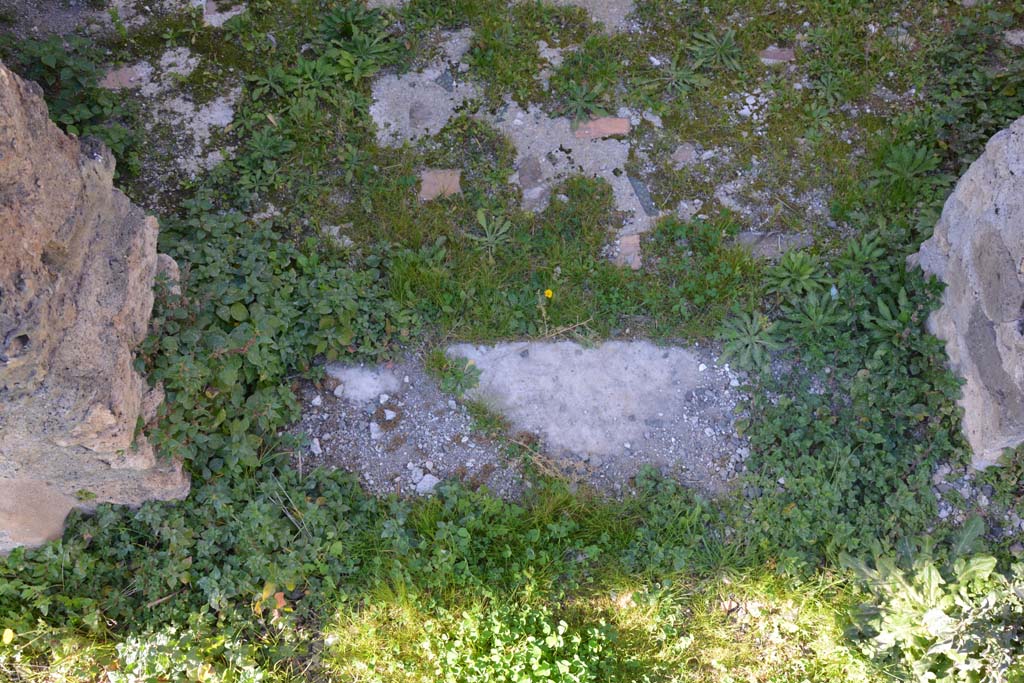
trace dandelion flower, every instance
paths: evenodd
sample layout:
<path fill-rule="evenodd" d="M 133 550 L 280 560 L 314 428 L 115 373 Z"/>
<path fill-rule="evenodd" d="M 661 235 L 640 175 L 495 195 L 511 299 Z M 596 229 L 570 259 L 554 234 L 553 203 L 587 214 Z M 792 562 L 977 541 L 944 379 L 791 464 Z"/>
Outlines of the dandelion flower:
<path fill-rule="evenodd" d="M 546 289 L 544 292 L 544 296 L 548 299 L 552 299 L 553 295 L 553 291 L 550 289 Z"/>

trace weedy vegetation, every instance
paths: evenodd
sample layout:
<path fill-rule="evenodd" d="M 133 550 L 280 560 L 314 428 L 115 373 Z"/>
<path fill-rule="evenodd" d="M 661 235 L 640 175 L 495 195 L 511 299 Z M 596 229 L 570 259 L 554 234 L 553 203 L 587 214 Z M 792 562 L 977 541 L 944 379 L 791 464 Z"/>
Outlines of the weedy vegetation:
<path fill-rule="evenodd" d="M 637 32 L 606 34 L 578 8 L 487 0 L 412 0 L 396 10 L 371 10 L 355 0 L 250 1 L 246 13 L 215 29 L 192 13 L 93 41 L 72 37 L 2 42 L 4 62 L 42 85 L 54 120 L 70 133 L 100 137 L 117 155 L 123 187 L 140 202 L 147 198 L 135 179 L 148 133 L 131 101 L 96 87 L 103 65 L 186 45 L 204 61 L 183 86 L 198 98 L 234 79 L 244 90 L 227 139 L 235 153 L 213 170 L 174 189 L 161 218 L 161 248 L 185 266 L 181 295 L 159 287 L 151 335 L 139 353 L 138 366 L 166 387 L 167 401 L 146 434 L 165 456 L 183 457 L 194 481 L 187 501 L 73 515 L 62 540 L 0 560 L 0 677 L 13 681 L 751 681 L 1021 681 L 1022 571 L 994 517 L 958 528 L 937 520 L 931 478 L 939 463 L 964 463 L 956 378 L 946 370 L 943 348 L 923 327 L 941 289 L 905 264 L 935 223 L 943 198 L 989 137 L 1024 112 L 1024 53 L 1004 43 L 1003 32 L 1024 20 L 1020 3 L 808 1 L 797 11 L 774 3 L 636 1 Z M 427 365 L 445 391 L 460 397 L 480 380 L 474 365 L 442 354 L 440 341 L 547 337 L 570 327 L 586 340 L 640 336 L 661 340 L 698 339 L 722 345 L 723 361 L 747 369 L 750 396 L 739 424 L 751 441 L 747 472 L 732 494 L 711 502 L 652 470 L 637 477 L 634 495 L 611 501 L 539 474 L 515 503 L 448 482 L 430 500 L 371 497 L 348 473 L 290 468 L 298 381 L 317 378 L 324 359 L 384 361 L 412 348 L 434 348 Z M 663 128 L 637 131 L 654 158 L 672 153 L 665 139 L 689 139 L 721 151 L 722 171 L 651 171 L 653 199 L 666 207 L 757 162 L 796 188 L 830 187 L 829 217 L 844 233 L 780 206 L 772 229 L 811 231 L 816 245 L 764 265 L 735 244 L 746 218 L 710 204 L 694 219 L 665 218 L 643 241 L 644 269 L 616 268 L 603 254 L 616 224 L 610 187 L 595 178 L 569 177 L 543 213 L 525 213 L 511 184 L 516 152 L 495 130 L 463 113 L 433 138 L 397 150 L 378 147 L 369 115 L 371 78 L 428 59 L 438 30 L 473 28 L 469 75 L 481 84 L 486 107 L 510 98 L 579 120 L 637 105 L 662 116 Z M 428 204 L 415 199 L 416 171 L 427 164 L 463 169 L 463 193 Z M 1006 468 L 990 474 L 994 516 L 1021 506 L 1021 454 L 1010 453 Z M 764 136 L 732 115 L 737 91 L 771 92 Z M 796 90 L 755 57 L 770 42 L 797 46 Z M 545 90 L 540 83 L 540 41 L 566 49 Z M 477 405 L 473 416 L 492 439 L 506 439 L 503 421 Z M 528 447 L 509 441 L 510 457 L 531 458 Z"/>

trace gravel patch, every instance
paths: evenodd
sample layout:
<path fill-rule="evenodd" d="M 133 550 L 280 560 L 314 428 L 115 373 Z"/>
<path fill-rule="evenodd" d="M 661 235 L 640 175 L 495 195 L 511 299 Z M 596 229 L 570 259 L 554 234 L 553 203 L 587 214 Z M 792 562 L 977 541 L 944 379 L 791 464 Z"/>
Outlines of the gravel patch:
<path fill-rule="evenodd" d="M 388 366 L 359 366 L 329 365 L 327 380 L 318 388 L 308 383 L 300 392 L 305 405 L 304 414 L 295 430 L 309 436 L 309 447 L 293 456 L 293 464 L 301 470 L 322 466 L 343 469 L 356 473 L 367 490 L 376 494 L 429 495 L 441 480 L 456 479 L 475 489 L 483 485 L 505 500 L 521 496 L 524 485 L 519 464 L 507 458 L 505 445 L 473 430 L 471 418 L 465 407 L 441 391 L 416 358 Z"/>

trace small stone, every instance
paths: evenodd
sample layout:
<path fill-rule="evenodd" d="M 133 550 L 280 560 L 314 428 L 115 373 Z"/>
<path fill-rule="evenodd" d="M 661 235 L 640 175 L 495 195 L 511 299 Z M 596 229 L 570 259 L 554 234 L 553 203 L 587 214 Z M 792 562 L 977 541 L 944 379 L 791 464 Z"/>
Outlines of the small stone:
<path fill-rule="evenodd" d="M 535 155 L 530 155 L 523 158 L 518 167 L 518 175 L 519 183 L 524 190 L 528 190 L 536 188 L 542 185 L 544 181 L 544 171 L 540 161 Z"/>
<path fill-rule="evenodd" d="M 422 201 L 430 201 L 440 197 L 446 197 L 461 193 L 461 169 L 427 169 L 421 172 L 421 187 L 418 198 Z"/>
<path fill-rule="evenodd" d="M 379 396 L 379 403 L 382 405 L 386 404 L 389 401 L 390 397 L 389 395 L 385 393 L 381 393 Z"/>
<path fill-rule="evenodd" d="M 209 26 L 214 27 L 221 27 L 229 20 L 245 11 L 245 4 L 233 6 L 227 10 L 221 11 L 218 10 L 217 3 L 213 0 L 206 0 L 204 11 L 204 23 Z"/>
<path fill-rule="evenodd" d="M 433 494 L 440 481 L 437 477 L 431 474 L 426 474 L 416 483 L 415 492 L 419 495 L 424 496 Z"/>
<path fill-rule="evenodd" d="M 1003 38 L 1007 45 L 1019 48 L 1024 48 L 1024 29 L 1017 29 L 1013 30 L 1009 30 L 1005 32 Z"/>
<path fill-rule="evenodd" d="M 579 139 L 594 139 L 628 135 L 631 129 L 631 124 L 629 118 L 619 117 L 601 117 L 585 122 L 578 127 L 575 132 L 575 137 Z"/>
<path fill-rule="evenodd" d="M 385 420 L 390 421 L 394 420 L 397 416 L 397 412 L 390 410 L 385 410 L 384 413 Z"/>
<path fill-rule="evenodd" d="M 698 371 L 700 372 L 704 372 L 706 371 L 708 367 L 706 364 L 702 363 L 698 365 Z"/>
<path fill-rule="evenodd" d="M 370 422 L 369 427 L 371 441 L 378 441 L 383 436 L 383 432 L 379 424 L 375 422 Z"/>
<path fill-rule="evenodd" d="M 713 429 L 709 427 L 708 427 L 703 430 L 706 437 L 713 437 L 715 433 Z"/>
<path fill-rule="evenodd" d="M 640 124 L 641 118 L 638 114 L 627 107 L 620 107 L 616 112 L 616 117 L 626 119 L 629 121 L 630 125 L 634 127 Z"/>
<path fill-rule="evenodd" d="M 738 379 L 734 378 L 732 378 L 729 383 L 729 387 L 735 388 L 740 386 L 740 383 Z"/>
<path fill-rule="evenodd" d="M 428 460 L 424 462 L 424 467 L 428 470 L 432 471 L 434 467 L 434 463 L 432 461 Z"/>
<path fill-rule="evenodd" d="M 312 454 L 318 456 L 323 453 L 322 447 L 318 438 L 312 438 L 310 445 L 310 450 Z"/>
<path fill-rule="evenodd" d="M 696 146 L 692 143 L 687 142 L 679 145 L 675 150 L 671 156 L 673 167 L 677 170 L 690 165 L 696 162 L 698 158 Z"/>
<path fill-rule="evenodd" d="M 1013 556 L 1019 558 L 1024 555 L 1024 546 L 1019 541 L 1010 546 L 1009 551 Z"/>
<path fill-rule="evenodd" d="M 320 407 L 322 404 L 322 398 L 319 394 L 312 399 L 311 404 L 314 407 Z"/>
<path fill-rule="evenodd" d="M 411 474 L 411 478 L 414 484 L 415 484 L 421 481 L 425 475 L 425 474 L 421 468 L 414 466 L 410 470 Z"/>
<path fill-rule="evenodd" d="M 757 54 L 762 63 L 769 66 L 781 65 L 795 60 L 795 51 L 791 48 L 782 48 L 772 45 Z"/>
<path fill-rule="evenodd" d="M 937 467 L 935 472 L 932 477 L 932 483 L 936 486 L 944 482 L 946 478 L 951 472 L 951 467 L 947 464 L 942 464 Z"/>
<path fill-rule="evenodd" d="M 345 394 L 345 390 L 344 385 L 339 383 L 333 391 L 333 395 L 337 398 L 343 398 Z"/>
<path fill-rule="evenodd" d="M 458 409 L 457 408 L 457 404 L 455 400 L 453 399 L 449 399 L 447 403 L 449 409 L 454 410 Z"/>
<path fill-rule="evenodd" d="M 139 87 L 150 81 L 153 73 L 153 67 L 145 61 L 137 64 L 109 71 L 99 83 L 100 88 L 114 91 Z"/>
<path fill-rule="evenodd" d="M 325 235 L 333 240 L 337 246 L 343 249 L 350 249 L 355 246 L 355 241 L 341 231 L 344 229 L 351 229 L 354 225 L 350 222 L 343 225 L 327 225 L 322 228 Z"/>
<path fill-rule="evenodd" d="M 700 211 L 704 202 L 700 199 L 694 199 L 692 200 L 681 200 L 678 205 L 676 210 L 676 214 L 679 219 L 685 222 L 691 221 Z"/>
<path fill-rule="evenodd" d="M 664 124 L 660 115 L 646 109 L 641 116 L 642 119 L 648 122 L 657 129 L 662 129 Z"/>
<path fill-rule="evenodd" d="M 621 267 L 628 267 L 633 270 L 640 270 L 642 266 L 640 235 L 636 234 L 624 236 L 620 239 L 619 246 L 619 253 L 614 262 Z"/>

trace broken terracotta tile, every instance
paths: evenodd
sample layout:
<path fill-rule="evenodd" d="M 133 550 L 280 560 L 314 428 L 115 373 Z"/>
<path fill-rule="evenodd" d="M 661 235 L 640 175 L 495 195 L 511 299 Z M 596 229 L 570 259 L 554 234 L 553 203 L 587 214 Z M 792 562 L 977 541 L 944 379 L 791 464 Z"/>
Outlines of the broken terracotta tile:
<path fill-rule="evenodd" d="M 763 64 L 770 66 L 784 64 L 795 60 L 795 51 L 791 48 L 780 48 L 773 45 L 759 52 L 758 55 Z"/>
<path fill-rule="evenodd" d="M 628 118 L 610 117 L 601 117 L 586 122 L 579 125 L 575 132 L 575 137 L 581 139 L 593 139 L 626 135 L 630 132 L 631 126 Z"/>
<path fill-rule="evenodd" d="M 640 238 L 640 234 L 634 234 L 621 237 L 619 243 L 619 253 L 616 259 L 616 264 L 623 267 L 627 266 L 633 270 L 639 270 L 642 266 L 642 262 Z"/>
<path fill-rule="evenodd" d="M 437 198 L 450 196 L 461 192 L 461 169 L 426 169 L 421 172 L 421 187 L 418 198 L 422 201 L 429 201 Z"/>

